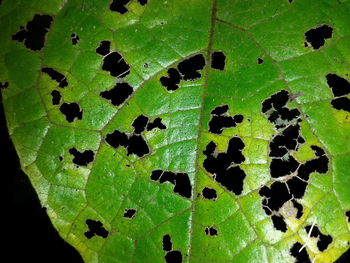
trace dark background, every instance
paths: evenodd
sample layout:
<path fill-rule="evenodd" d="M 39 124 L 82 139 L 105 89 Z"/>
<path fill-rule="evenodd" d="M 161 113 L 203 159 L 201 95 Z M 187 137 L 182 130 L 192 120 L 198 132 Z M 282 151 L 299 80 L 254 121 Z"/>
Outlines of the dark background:
<path fill-rule="evenodd" d="M 48 217 L 45 209 L 41 207 L 37 196 L 28 178 L 21 170 L 18 158 L 12 143 L 9 138 L 3 109 L 1 91 L 0 92 L 0 144 L 1 176 L 3 180 L 1 185 L 3 197 L 1 200 L 3 208 L 0 218 L 4 221 L 1 225 L 1 238 L 3 241 L 1 246 L 4 251 L 1 256 L 7 262 L 16 263 L 29 262 L 42 263 L 47 262 L 54 263 L 58 262 L 71 263 L 82 263 L 83 261 L 78 252 L 61 238 L 58 233 L 53 227 Z M 336 261 L 338 263 L 350 263 L 350 249 L 343 256 Z"/>
<path fill-rule="evenodd" d="M 0 217 L 2 221 L 0 233 L 1 243 L 1 262 L 18 263 L 26 262 L 35 263 L 54 263 L 58 262 L 71 263 L 80 263 L 84 261 L 76 250 L 62 239 L 52 225 L 47 214 L 45 209 L 41 207 L 37 196 L 28 178 L 21 170 L 18 158 L 12 143 L 9 138 L 3 109 L 1 91 L 0 92 L 0 157 L 2 183 L 1 184 L 1 193 L 3 196 L 1 200 L 2 211 Z"/>

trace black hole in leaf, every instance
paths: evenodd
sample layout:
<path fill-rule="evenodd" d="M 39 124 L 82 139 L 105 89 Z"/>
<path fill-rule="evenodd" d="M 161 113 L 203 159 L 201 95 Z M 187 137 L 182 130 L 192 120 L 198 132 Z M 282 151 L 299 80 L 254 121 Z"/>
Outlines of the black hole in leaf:
<path fill-rule="evenodd" d="M 143 6 L 147 4 L 148 0 L 136 0 L 140 3 L 139 4 L 143 5 Z"/>
<path fill-rule="evenodd" d="M 350 210 L 348 211 L 346 211 L 345 214 L 347 216 L 347 220 L 350 224 Z"/>
<path fill-rule="evenodd" d="M 183 80 L 193 80 L 197 79 L 201 77 L 201 75 L 199 71 L 203 69 L 205 65 L 205 59 L 203 55 L 202 54 L 198 54 L 179 63 L 177 67 L 180 72 L 183 76 Z"/>
<path fill-rule="evenodd" d="M 138 156 L 139 157 L 141 157 L 149 153 L 149 149 L 147 144 L 143 137 L 140 135 L 134 135 L 136 134 L 129 135 L 125 133 L 115 130 L 112 134 L 107 134 L 106 138 L 106 142 L 114 148 L 123 147 L 127 149 L 127 155 L 134 154 Z"/>
<path fill-rule="evenodd" d="M 161 84 L 165 87 L 166 87 L 168 91 L 173 91 L 178 89 L 179 88 L 178 84 L 180 83 L 181 78 L 180 74 L 178 70 L 174 68 L 171 68 L 167 70 L 168 77 L 161 77 L 160 80 Z"/>
<path fill-rule="evenodd" d="M 118 106 L 125 102 L 126 99 L 132 94 L 133 90 L 133 88 L 127 83 L 118 83 L 110 90 L 104 91 L 100 93 L 100 96 L 106 99 L 111 101 L 111 102 L 114 106 Z"/>
<path fill-rule="evenodd" d="M 73 163 L 79 166 L 86 166 L 94 160 L 94 152 L 91 150 L 86 150 L 82 152 L 80 152 L 75 148 L 71 148 L 69 151 L 70 154 L 74 156 L 73 161 Z"/>
<path fill-rule="evenodd" d="M 103 238 L 105 238 L 108 236 L 109 232 L 104 228 L 102 223 L 100 221 L 89 219 L 87 219 L 86 222 L 87 225 L 89 230 L 83 234 L 89 239 L 90 239 L 95 236 L 99 236 Z"/>
<path fill-rule="evenodd" d="M 317 246 L 319 250 L 320 251 L 322 252 L 326 250 L 331 243 L 332 243 L 333 239 L 330 235 L 327 235 L 321 234 L 319 238 L 319 241 L 317 242 Z"/>
<path fill-rule="evenodd" d="M 296 218 L 299 219 L 302 217 L 303 213 L 303 206 L 299 203 L 293 199 L 292 201 L 293 205 L 297 210 L 297 213 Z"/>
<path fill-rule="evenodd" d="M 162 119 L 158 117 L 152 121 L 149 122 L 147 126 L 147 131 L 150 131 L 157 128 L 160 129 L 166 129 L 166 126 L 162 123 Z"/>
<path fill-rule="evenodd" d="M 218 233 L 216 229 L 212 227 L 206 227 L 205 230 L 206 235 L 213 236 L 217 236 Z"/>
<path fill-rule="evenodd" d="M 216 134 L 221 134 L 223 130 L 223 129 L 227 128 L 236 127 L 238 123 L 242 123 L 243 119 L 244 119 L 243 115 L 240 114 L 232 116 L 224 115 L 229 110 L 228 105 L 221 105 L 223 106 L 218 106 L 211 111 L 211 118 L 208 125 L 209 127 L 209 132 Z"/>
<path fill-rule="evenodd" d="M 258 58 L 257 60 L 258 64 L 261 64 L 265 61 L 261 58 Z"/>
<path fill-rule="evenodd" d="M 191 182 L 190 183 L 189 177 L 187 173 L 176 173 L 169 171 L 157 170 L 153 170 L 151 176 L 151 180 L 157 181 L 162 184 L 162 183 L 169 182 L 175 185 L 174 190 L 174 192 L 184 197 L 189 198 L 191 197 L 192 193 L 191 194 L 192 189 Z"/>
<path fill-rule="evenodd" d="M 274 227 L 278 230 L 282 232 L 286 232 L 287 230 L 287 226 L 285 222 L 283 217 L 282 216 L 272 215 L 271 217 Z"/>
<path fill-rule="evenodd" d="M 43 72 L 49 75 L 51 79 L 56 81 L 58 83 L 60 88 L 64 88 L 64 87 L 68 86 L 68 83 L 65 76 L 57 71 L 51 68 L 45 67 L 47 68 L 42 68 L 42 72 Z"/>
<path fill-rule="evenodd" d="M 102 69 L 109 72 L 111 76 L 116 77 L 122 78 L 128 75 L 130 71 L 130 67 L 118 52 L 112 52 L 105 56 L 103 60 L 105 60 L 103 62 Z"/>
<path fill-rule="evenodd" d="M 311 148 L 315 153 L 315 155 L 319 157 L 325 155 L 325 151 L 321 148 L 319 146 L 313 145 L 312 144 Z"/>
<path fill-rule="evenodd" d="M 343 110 L 349 112 L 350 112 L 350 99 L 346 97 L 338 97 L 340 98 L 333 99 L 331 102 L 332 105 L 335 109 L 339 110 Z"/>
<path fill-rule="evenodd" d="M 288 156 L 290 157 L 286 160 L 278 159 L 273 158 L 270 165 L 271 173 L 271 177 L 276 178 L 288 175 L 294 172 L 295 172 L 299 165 L 299 164 L 292 156 Z"/>
<path fill-rule="evenodd" d="M 61 97 L 61 95 L 59 91 L 55 90 L 54 89 L 51 93 L 52 99 L 52 104 L 55 105 L 59 105 Z"/>
<path fill-rule="evenodd" d="M 350 94 L 350 85 L 349 81 L 335 74 L 330 73 L 326 75 L 326 77 L 328 86 L 330 87 L 335 97 L 337 97 L 345 95 Z"/>
<path fill-rule="evenodd" d="M 81 120 L 83 111 L 81 110 L 79 105 L 77 103 L 73 102 L 74 103 L 63 103 L 60 107 L 60 111 L 64 114 L 67 121 L 69 122 L 73 122 L 75 118 L 79 120 Z"/>
<path fill-rule="evenodd" d="M 208 187 L 206 187 L 202 190 L 202 194 L 205 199 L 214 200 L 218 199 L 217 198 L 217 195 L 216 190 Z"/>
<path fill-rule="evenodd" d="M 148 68 L 150 66 L 148 65 L 150 64 L 147 63 L 143 64 L 143 66 L 144 68 Z"/>
<path fill-rule="evenodd" d="M 274 94 L 269 98 L 265 100 L 262 104 L 262 112 L 265 113 L 272 109 L 276 110 L 277 111 L 281 109 L 282 107 L 286 105 L 289 99 L 289 95 L 287 91 L 283 90 L 281 90 L 281 91 L 275 94 Z"/>
<path fill-rule="evenodd" d="M 51 25 L 53 19 L 51 16 L 47 15 L 40 15 L 36 14 L 32 20 L 27 23 L 26 28 L 22 27 L 21 30 L 14 35 L 12 36 L 12 40 L 16 40 L 20 42 L 24 42 L 24 44 L 27 48 L 35 51 L 40 50 L 44 47 L 45 37 Z"/>
<path fill-rule="evenodd" d="M 117 12 L 121 14 L 124 14 L 129 11 L 128 10 L 126 7 L 126 5 L 131 1 L 129 0 L 113 0 L 111 4 L 110 5 L 110 10 L 113 11 Z"/>
<path fill-rule="evenodd" d="M 63 157 L 61 156 L 58 157 L 60 162 L 64 161 L 63 160 Z"/>
<path fill-rule="evenodd" d="M 8 88 L 9 84 L 8 82 L 3 82 L 5 83 L 0 82 L 0 90 L 4 90 L 4 89 Z"/>
<path fill-rule="evenodd" d="M 163 250 L 166 251 L 171 251 L 172 249 L 172 245 L 171 238 L 169 234 L 167 234 L 163 236 L 163 241 L 162 239 L 163 246 Z"/>
<path fill-rule="evenodd" d="M 123 217 L 132 219 L 132 217 L 133 219 L 137 211 L 134 209 L 125 209 L 125 211 Z"/>
<path fill-rule="evenodd" d="M 302 247 L 302 246 L 299 242 L 295 242 L 297 243 L 294 243 L 290 250 L 290 254 L 296 259 L 295 263 L 311 263 L 309 256 L 306 250 L 306 248 L 303 248 L 300 252 L 300 250 Z"/>
<path fill-rule="evenodd" d="M 229 110 L 229 106 L 227 105 L 223 105 L 215 107 L 211 112 L 211 115 L 219 115 L 219 116 L 224 114 Z"/>
<path fill-rule="evenodd" d="M 165 256 L 166 263 L 182 263 L 182 256 L 181 252 L 177 250 L 172 250 L 174 251 L 169 251 Z"/>
<path fill-rule="evenodd" d="M 72 33 L 71 36 L 71 40 L 73 45 L 79 44 L 78 43 L 80 39 L 78 35 L 76 33 Z"/>
<path fill-rule="evenodd" d="M 211 66 L 213 69 L 224 70 L 226 57 L 225 57 L 224 53 L 220 51 L 215 51 L 217 52 L 213 52 L 211 56 Z"/>
<path fill-rule="evenodd" d="M 133 122 L 132 125 L 134 128 L 134 132 L 138 134 L 141 134 L 146 128 L 147 124 L 149 120 L 149 118 L 143 115 L 139 115 Z"/>
<path fill-rule="evenodd" d="M 322 25 L 315 28 L 308 30 L 305 34 L 306 39 L 308 43 L 310 43 L 313 48 L 314 49 L 318 49 L 324 45 L 326 39 L 330 39 L 332 36 L 333 30 L 330 26 L 326 25 Z"/>
<path fill-rule="evenodd" d="M 110 41 L 106 41 L 105 40 L 101 41 L 99 46 L 96 50 L 96 53 L 100 55 L 104 56 L 110 53 L 110 43 L 111 45 Z"/>
<path fill-rule="evenodd" d="M 234 166 L 234 164 L 238 164 L 243 163 L 245 159 L 241 151 L 244 147 L 243 141 L 238 137 L 234 137 L 230 139 L 228 146 L 227 151 L 218 153 L 217 156 L 213 156 L 216 146 L 213 142 L 208 143 L 206 150 L 202 152 L 207 156 L 203 163 L 203 167 L 210 173 L 214 175 L 214 179 L 230 191 L 234 192 L 237 195 L 241 194 L 243 187 L 243 182 L 246 175 L 245 173 L 238 165 Z"/>
<path fill-rule="evenodd" d="M 266 187 L 266 186 L 260 189 L 259 193 L 260 195 L 265 197 L 267 197 L 262 200 L 264 206 L 265 204 L 270 210 L 274 211 L 278 211 L 283 205 L 283 204 L 292 199 L 292 195 L 290 194 L 288 189 L 285 183 L 281 182 L 274 182 L 270 187 Z"/>

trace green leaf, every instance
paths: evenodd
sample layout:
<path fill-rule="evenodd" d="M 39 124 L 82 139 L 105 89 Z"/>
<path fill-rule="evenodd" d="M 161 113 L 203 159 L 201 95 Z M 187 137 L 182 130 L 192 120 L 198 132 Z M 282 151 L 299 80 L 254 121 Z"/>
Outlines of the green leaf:
<path fill-rule="evenodd" d="M 65 1 L 61 0 L 3 0 L 0 6 L 0 80 L 8 128 L 21 161 L 22 169 L 27 173 L 52 221 L 62 237 L 79 251 L 86 262 L 334 262 L 349 247 L 350 183 L 348 173 L 350 166 L 350 87 L 349 80 L 350 56 L 350 2 L 318 0 L 248 0 L 140 0 L 136 1 L 88 0 Z"/>

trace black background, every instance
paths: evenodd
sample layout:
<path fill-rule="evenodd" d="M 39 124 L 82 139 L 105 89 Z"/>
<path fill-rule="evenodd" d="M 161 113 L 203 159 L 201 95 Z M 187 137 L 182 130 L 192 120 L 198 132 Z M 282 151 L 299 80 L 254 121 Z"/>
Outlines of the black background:
<path fill-rule="evenodd" d="M 36 263 L 46 262 L 49 263 L 61 262 L 70 263 L 79 263 L 83 262 L 78 252 L 61 238 L 50 222 L 45 209 L 41 207 L 37 196 L 28 178 L 21 170 L 18 158 L 12 143 L 9 138 L 2 104 L 1 91 L 0 94 L 0 133 L 1 179 L 2 209 L 0 217 L 2 221 L 0 233 L 0 237 L 2 241 L 1 248 L 2 253 L 0 254 L 2 262 L 19 263 L 25 262 Z"/>
<path fill-rule="evenodd" d="M 22 172 L 17 155 L 8 134 L 4 113 L 0 90 L 0 136 L 1 176 L 3 180 L 1 185 L 3 198 L 2 199 L 2 212 L 0 217 L 2 221 L 0 233 L 3 245 L 1 245 L 4 252 L 0 256 L 7 262 L 15 263 L 24 262 L 33 262 L 38 263 L 45 262 L 56 263 L 54 262 L 79 263 L 83 262 L 82 258 L 76 250 L 62 239 L 52 225 L 48 217 L 45 209 L 41 207 L 37 196 L 27 176 Z M 343 256 L 336 261 L 338 263 L 350 263 L 350 249 Z"/>

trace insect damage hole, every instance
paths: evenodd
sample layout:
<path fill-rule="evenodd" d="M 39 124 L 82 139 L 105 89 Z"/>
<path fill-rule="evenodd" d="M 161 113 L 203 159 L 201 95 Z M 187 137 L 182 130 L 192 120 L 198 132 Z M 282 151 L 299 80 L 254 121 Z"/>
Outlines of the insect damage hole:
<path fill-rule="evenodd" d="M 218 232 L 214 227 L 206 227 L 205 230 L 206 235 L 213 236 L 217 236 Z"/>
<path fill-rule="evenodd" d="M 328 25 L 321 25 L 314 28 L 313 28 L 309 30 L 305 33 L 305 37 L 308 43 L 310 43 L 314 50 L 316 50 L 320 48 L 325 44 L 325 40 L 328 39 L 332 38 L 333 28 Z"/>
<path fill-rule="evenodd" d="M 205 199 L 211 200 L 215 201 L 217 199 L 217 195 L 216 190 L 208 187 L 204 187 L 202 191 L 202 194 Z"/>
<path fill-rule="evenodd" d="M 208 124 L 209 130 L 209 132 L 216 134 L 221 134 L 223 131 L 223 129 L 235 127 L 239 124 L 242 123 L 244 118 L 243 115 L 239 114 L 233 116 L 229 116 L 228 114 L 229 106 L 227 105 L 222 105 L 214 108 L 211 112 L 211 118 Z"/>
<path fill-rule="evenodd" d="M 126 7 L 126 5 L 131 1 L 129 0 L 113 0 L 111 4 L 110 5 L 110 10 L 116 12 L 121 13 L 119 14 L 124 14 L 129 11 L 128 10 Z"/>
<path fill-rule="evenodd" d="M 162 245 L 163 243 L 163 250 L 166 251 L 171 251 L 172 249 L 172 245 L 171 238 L 169 234 L 167 234 L 163 236 Z"/>
<path fill-rule="evenodd" d="M 125 209 L 123 217 L 125 218 L 132 219 L 135 217 L 137 210 L 135 209 L 134 209 L 129 208 Z"/>
<path fill-rule="evenodd" d="M 77 103 L 73 102 L 74 103 L 64 103 L 60 106 L 60 110 L 62 114 L 64 114 L 67 121 L 69 122 L 73 122 L 75 119 L 79 120 L 83 119 L 82 118 L 83 111 Z"/>
<path fill-rule="evenodd" d="M 174 185 L 174 187 L 173 191 L 181 196 L 185 197 L 186 198 L 190 198 L 192 194 L 192 186 L 189 177 L 187 173 L 175 172 L 160 170 L 153 170 L 150 179 L 154 181 L 158 181 L 161 184 L 168 182 Z"/>
<path fill-rule="evenodd" d="M 119 106 L 124 103 L 129 96 L 133 93 L 133 88 L 127 83 L 117 83 L 112 89 L 100 92 L 100 96 L 105 99 L 109 100 L 114 106 Z"/>
<path fill-rule="evenodd" d="M 51 25 L 53 18 L 49 15 L 41 15 L 35 14 L 32 20 L 28 22 L 25 27 L 21 26 L 19 31 L 14 35 L 13 34 L 12 39 L 20 42 L 24 42 L 25 47 L 34 51 L 41 50 L 44 46 L 45 41 L 45 37 Z"/>
<path fill-rule="evenodd" d="M 52 99 L 52 104 L 55 105 L 59 105 L 61 99 L 61 95 L 59 91 L 55 90 L 54 89 L 51 93 Z"/>
<path fill-rule="evenodd" d="M 211 66 L 214 70 L 215 69 L 223 71 L 225 67 L 225 64 L 226 58 L 223 52 L 221 51 L 216 51 L 212 53 L 211 58 Z"/>
<path fill-rule="evenodd" d="M 290 250 L 290 254 L 296 259 L 295 263 L 311 263 L 309 256 L 305 248 L 302 249 L 302 247 L 301 243 L 297 242 L 295 243 L 294 243 Z"/>
<path fill-rule="evenodd" d="M 99 236 L 106 239 L 109 234 L 109 232 L 104 228 L 102 223 L 101 222 L 97 220 L 88 219 L 87 218 L 86 223 L 88 227 L 88 231 L 87 231 L 83 234 L 89 239 L 90 239 L 95 236 Z"/>
<path fill-rule="evenodd" d="M 261 58 L 258 58 L 257 61 L 258 64 L 261 64 L 265 61 Z"/>
<path fill-rule="evenodd" d="M 75 148 L 71 148 L 70 150 L 69 148 L 69 153 L 74 157 L 72 162 L 78 166 L 86 166 L 94 160 L 94 152 L 91 150 L 86 150 L 82 152 L 80 152 Z"/>
<path fill-rule="evenodd" d="M 68 84 L 67 80 L 65 76 L 59 72 L 53 69 L 54 68 L 44 67 L 46 68 L 42 68 L 42 72 L 48 74 L 51 79 L 56 81 L 59 85 L 60 88 L 64 88 L 69 85 Z"/>
<path fill-rule="evenodd" d="M 71 36 L 72 45 L 77 45 L 80 39 L 78 35 L 76 33 L 72 33 Z"/>

